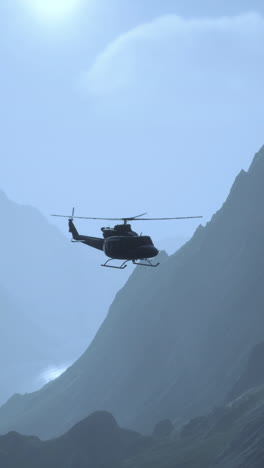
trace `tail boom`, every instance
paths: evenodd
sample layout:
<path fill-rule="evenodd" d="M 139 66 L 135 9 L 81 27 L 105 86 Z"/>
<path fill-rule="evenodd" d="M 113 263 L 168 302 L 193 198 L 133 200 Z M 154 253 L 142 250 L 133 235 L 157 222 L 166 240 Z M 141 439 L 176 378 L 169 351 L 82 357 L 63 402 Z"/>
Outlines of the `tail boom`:
<path fill-rule="evenodd" d="M 87 236 L 79 235 L 79 234 L 74 224 L 72 219 L 69 219 L 69 231 L 72 235 L 73 236 L 73 240 L 77 242 L 81 242 L 84 244 L 99 250 L 103 251 L 104 249 L 104 239 Z"/>

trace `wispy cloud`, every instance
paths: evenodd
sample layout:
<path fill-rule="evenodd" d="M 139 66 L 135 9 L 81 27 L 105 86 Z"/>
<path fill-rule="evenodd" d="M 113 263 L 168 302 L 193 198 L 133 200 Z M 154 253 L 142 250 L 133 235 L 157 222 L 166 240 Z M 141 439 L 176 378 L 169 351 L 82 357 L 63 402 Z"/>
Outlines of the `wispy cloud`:
<path fill-rule="evenodd" d="M 227 113 L 235 107 L 239 109 L 248 107 L 252 109 L 263 100 L 262 85 L 264 77 L 264 17 L 253 13 L 240 16 L 215 19 L 195 19 L 189 20 L 173 15 L 161 17 L 150 23 L 144 24 L 119 37 L 106 48 L 97 58 L 91 69 L 82 75 L 82 84 L 86 94 L 95 100 L 96 104 L 114 111 L 120 109 L 130 109 L 130 117 L 144 115 L 149 111 L 153 117 L 164 119 L 164 112 L 170 119 L 173 114 L 189 120 L 190 114 L 201 113 L 205 118 L 214 108 L 217 113 Z"/>

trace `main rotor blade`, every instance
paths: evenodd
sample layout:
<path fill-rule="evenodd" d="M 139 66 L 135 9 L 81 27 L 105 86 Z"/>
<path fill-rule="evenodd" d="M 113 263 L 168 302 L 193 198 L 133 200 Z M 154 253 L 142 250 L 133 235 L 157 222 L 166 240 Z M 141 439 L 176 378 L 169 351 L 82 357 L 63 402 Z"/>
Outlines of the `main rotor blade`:
<path fill-rule="evenodd" d="M 147 213 L 143 213 L 143 214 L 133 217 L 127 218 L 106 218 L 88 217 L 84 217 L 68 215 L 62 215 L 52 214 L 51 216 L 55 217 L 59 217 L 73 219 L 84 219 L 89 220 L 120 221 L 155 221 L 176 220 L 196 219 L 200 219 L 204 217 L 202 216 L 182 217 L 162 218 L 141 218 Z"/>
<path fill-rule="evenodd" d="M 55 217 L 59 217 L 75 219 L 81 219 L 96 220 L 100 220 L 119 221 L 131 221 L 135 219 L 137 219 L 147 214 L 148 213 L 145 213 L 138 215 L 134 217 L 120 218 L 104 218 L 90 217 L 86 217 L 74 216 L 74 210 L 71 216 L 62 215 L 52 214 L 51 216 Z"/>
<path fill-rule="evenodd" d="M 138 219 L 136 218 L 133 220 L 138 221 L 152 221 L 152 220 L 156 221 L 173 220 L 177 220 L 194 219 L 199 219 L 204 217 L 202 216 L 193 216 L 191 217 L 182 217 L 164 218 L 142 218 Z"/>
<path fill-rule="evenodd" d="M 56 217 L 68 218 L 75 219 L 80 219 L 97 220 L 101 220 L 118 221 L 123 221 L 125 219 L 131 219 L 129 218 L 105 218 L 87 217 L 74 216 L 68 215 L 69 216 L 63 215 L 52 214 L 51 216 Z"/>
<path fill-rule="evenodd" d="M 127 218 L 121 218 L 124 220 L 130 221 L 131 219 L 131 221 L 141 217 L 147 214 L 148 213 L 144 213 L 133 217 Z"/>

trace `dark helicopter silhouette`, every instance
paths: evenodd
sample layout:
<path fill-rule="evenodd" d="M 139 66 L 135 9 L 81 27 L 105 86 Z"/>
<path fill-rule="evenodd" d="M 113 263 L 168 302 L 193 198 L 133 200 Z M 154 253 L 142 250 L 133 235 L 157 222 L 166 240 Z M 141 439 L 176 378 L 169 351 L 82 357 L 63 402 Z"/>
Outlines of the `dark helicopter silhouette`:
<path fill-rule="evenodd" d="M 146 213 L 133 217 L 127 218 L 99 218 L 74 216 L 74 208 L 71 216 L 57 215 L 51 215 L 59 217 L 69 218 L 69 231 L 73 237 L 72 242 L 79 242 L 104 252 L 109 259 L 101 266 L 118 269 L 123 269 L 127 267 L 127 263 L 131 261 L 134 264 L 142 266 L 157 267 L 159 263 L 153 264 L 150 260 L 158 255 L 159 251 L 154 245 L 151 237 L 139 235 L 131 229 L 131 225 L 128 221 L 172 220 L 195 219 L 203 217 L 201 216 L 169 218 L 142 218 Z M 102 227 L 103 238 L 99 238 L 81 235 L 78 232 L 74 224 L 73 219 L 103 220 L 112 221 L 123 221 L 123 224 L 119 224 L 113 227 Z M 122 266 L 114 266 L 107 264 L 114 260 L 123 260 Z M 140 260 L 144 262 L 138 262 Z"/>

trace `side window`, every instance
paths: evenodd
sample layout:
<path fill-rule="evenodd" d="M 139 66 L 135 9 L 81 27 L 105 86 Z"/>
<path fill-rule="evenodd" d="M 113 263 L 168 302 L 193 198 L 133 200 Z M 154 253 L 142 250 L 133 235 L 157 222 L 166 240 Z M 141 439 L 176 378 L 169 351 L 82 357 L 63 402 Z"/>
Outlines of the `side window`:
<path fill-rule="evenodd" d="M 141 242 L 143 245 L 147 245 L 148 244 L 147 240 L 147 236 L 146 238 L 145 236 L 141 238 Z"/>

